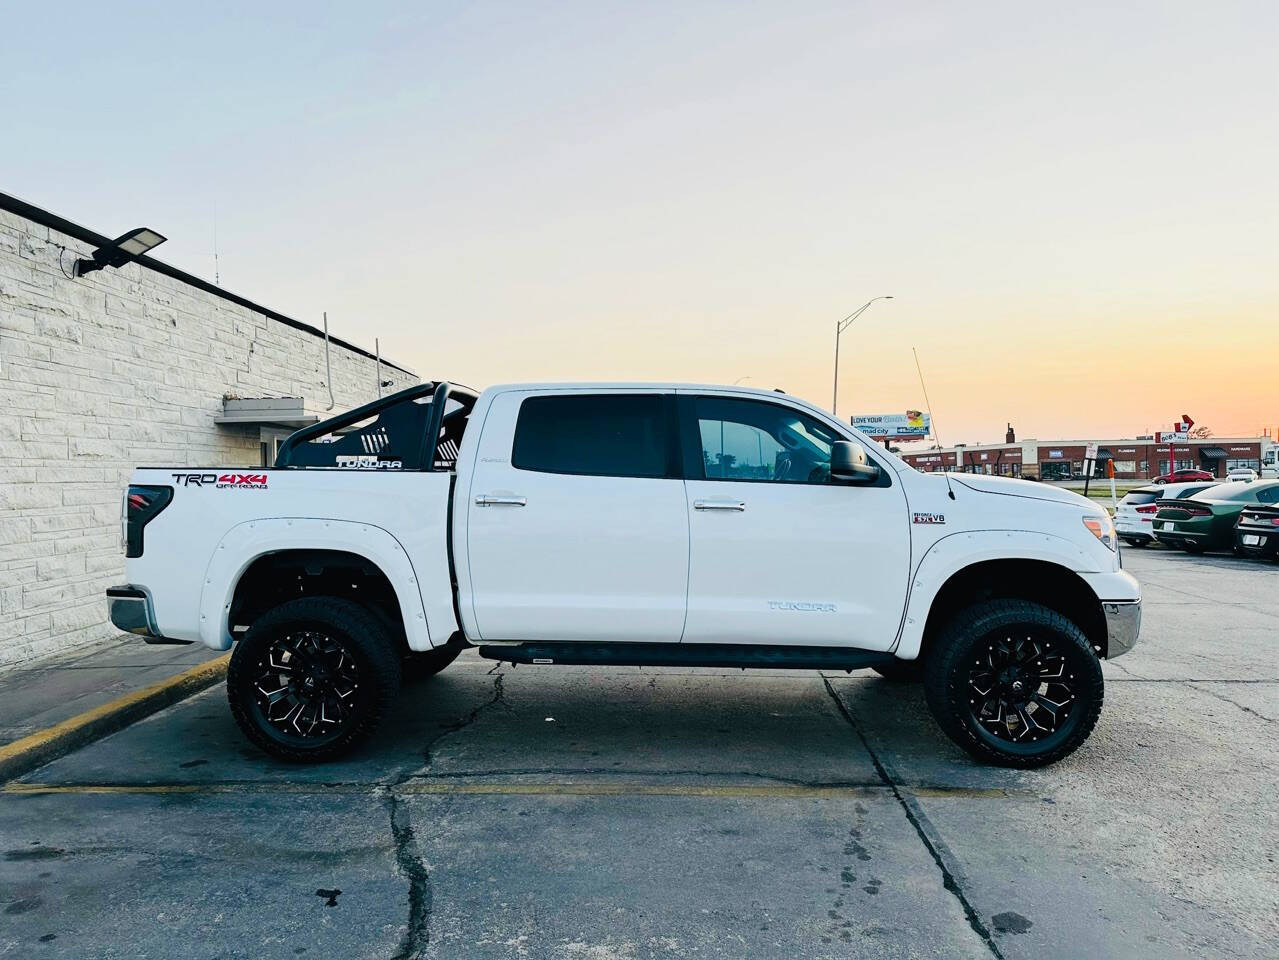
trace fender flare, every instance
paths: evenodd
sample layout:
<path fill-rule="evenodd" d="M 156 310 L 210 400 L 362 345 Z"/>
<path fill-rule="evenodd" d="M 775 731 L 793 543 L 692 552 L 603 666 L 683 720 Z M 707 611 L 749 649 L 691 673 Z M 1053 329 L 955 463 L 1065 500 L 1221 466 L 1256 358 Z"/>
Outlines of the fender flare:
<path fill-rule="evenodd" d="M 912 577 L 909 596 L 901 631 L 893 651 L 900 659 L 915 659 L 919 654 L 928 617 L 937 596 L 952 576 L 966 568 L 986 561 L 999 560 L 1033 560 L 1051 563 L 1077 575 L 1096 571 L 1097 563 L 1069 539 L 1044 533 L 1018 530 L 990 530 L 971 532 L 958 532 L 939 539 L 922 556 Z"/>
<path fill-rule="evenodd" d="M 204 575 L 200 604 L 200 640 L 207 646 L 221 650 L 229 649 L 233 641 L 228 624 L 229 609 L 236 589 L 248 567 L 261 556 L 295 549 L 340 551 L 361 557 L 378 567 L 390 582 L 398 600 L 409 649 L 423 652 L 433 648 L 416 574 L 406 551 L 394 536 L 381 527 L 361 522 L 313 518 L 273 518 L 246 521 L 229 529 L 217 544 Z"/>

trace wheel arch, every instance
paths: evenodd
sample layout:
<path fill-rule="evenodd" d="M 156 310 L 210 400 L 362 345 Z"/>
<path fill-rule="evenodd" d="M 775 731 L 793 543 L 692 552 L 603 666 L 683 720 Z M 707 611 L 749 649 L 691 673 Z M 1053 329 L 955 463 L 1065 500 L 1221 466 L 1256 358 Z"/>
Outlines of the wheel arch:
<path fill-rule="evenodd" d="M 404 549 L 390 533 L 379 527 L 348 521 L 313 519 L 274 519 L 247 522 L 232 528 L 217 545 L 204 578 L 200 607 L 200 636 L 203 643 L 216 649 L 228 649 L 235 638 L 232 627 L 241 627 L 275 604 L 301 595 L 329 595 L 354 600 L 383 618 L 411 651 L 426 651 L 434 647 L 413 565 Z M 441 645 L 450 632 L 441 630 Z"/>
<path fill-rule="evenodd" d="M 910 659 L 926 655 L 930 644 L 942 627 L 955 613 L 978 600 L 995 597 L 1024 599 L 1043 604 L 1076 622 L 1102 659 L 1107 655 L 1108 634 L 1101 599 L 1077 570 L 1088 570 L 1088 560 L 1074 545 L 1061 539 L 1040 534 L 1018 534 L 1014 533 L 980 536 L 963 535 L 966 543 L 955 544 L 940 552 L 941 541 L 923 558 L 914 576 L 903 629 L 895 653 L 899 658 Z"/>

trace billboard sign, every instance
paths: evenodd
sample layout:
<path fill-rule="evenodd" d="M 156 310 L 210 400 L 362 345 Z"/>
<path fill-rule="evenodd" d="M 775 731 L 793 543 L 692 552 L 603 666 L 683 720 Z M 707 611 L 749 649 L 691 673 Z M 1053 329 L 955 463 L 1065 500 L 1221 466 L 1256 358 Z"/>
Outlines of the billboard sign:
<path fill-rule="evenodd" d="M 881 441 L 892 439 L 921 439 L 929 435 L 931 431 L 930 416 L 926 413 L 912 410 L 901 414 L 852 416 L 851 422 L 854 427 L 873 439 Z"/>

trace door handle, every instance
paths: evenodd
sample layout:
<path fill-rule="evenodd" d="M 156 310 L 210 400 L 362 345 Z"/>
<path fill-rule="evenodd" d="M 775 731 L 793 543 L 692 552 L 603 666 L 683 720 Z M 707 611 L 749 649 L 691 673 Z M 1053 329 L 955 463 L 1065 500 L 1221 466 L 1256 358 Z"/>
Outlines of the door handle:
<path fill-rule="evenodd" d="M 527 501 L 525 497 L 515 496 L 479 495 L 475 497 L 474 503 L 478 506 L 485 506 L 502 505 L 522 507 L 526 505 Z"/>
<path fill-rule="evenodd" d="M 746 506 L 745 502 L 737 500 L 703 500 L 699 499 L 694 501 L 693 505 L 695 509 L 700 511 L 711 510 L 723 510 L 741 512 L 745 510 Z"/>

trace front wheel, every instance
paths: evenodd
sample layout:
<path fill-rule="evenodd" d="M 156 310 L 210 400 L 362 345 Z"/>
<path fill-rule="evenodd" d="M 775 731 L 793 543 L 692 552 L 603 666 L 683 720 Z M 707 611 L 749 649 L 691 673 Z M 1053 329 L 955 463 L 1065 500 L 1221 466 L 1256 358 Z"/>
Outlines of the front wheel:
<path fill-rule="evenodd" d="M 974 757 L 998 765 L 1023 768 L 1043 767 L 1072 753 L 1090 734 L 1102 709 L 1103 679 L 1099 661 L 1089 641 L 1077 625 L 1056 611 L 1030 601 L 1005 599 L 980 602 L 957 615 L 938 636 L 925 665 L 925 693 L 931 712 L 945 733 Z"/>
<path fill-rule="evenodd" d="M 317 596 L 289 600 L 260 617 L 236 645 L 227 672 L 227 695 L 234 718 L 244 734 L 261 749 L 283 760 L 320 761 L 337 758 L 368 738 L 389 711 L 399 691 L 401 672 L 399 649 L 383 620 L 359 605 L 343 599 Z"/>

